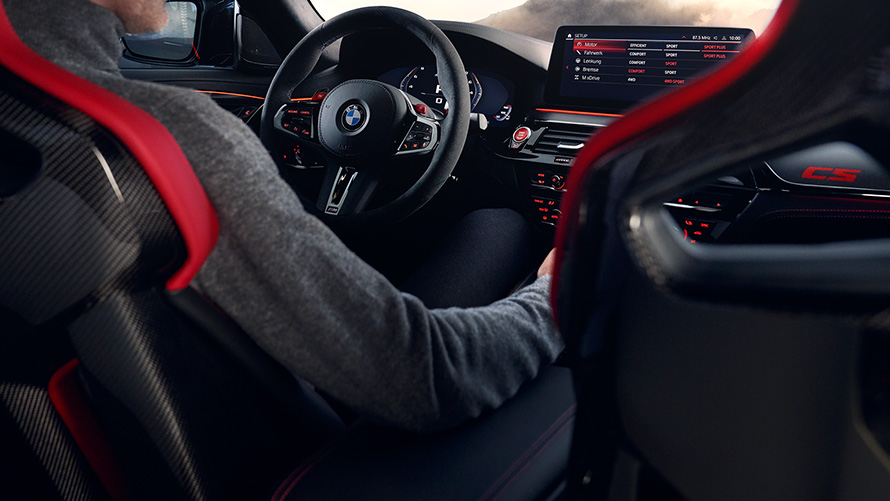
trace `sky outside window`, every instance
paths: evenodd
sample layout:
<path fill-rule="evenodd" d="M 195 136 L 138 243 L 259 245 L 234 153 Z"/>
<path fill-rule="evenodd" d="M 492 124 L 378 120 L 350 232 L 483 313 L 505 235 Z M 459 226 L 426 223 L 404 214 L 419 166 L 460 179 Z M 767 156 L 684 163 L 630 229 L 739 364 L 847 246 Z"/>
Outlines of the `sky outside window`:
<path fill-rule="evenodd" d="M 347 10 L 369 5 L 388 5 L 413 11 L 429 19 L 451 20 L 473 22 L 511 31 L 550 41 L 558 26 L 573 24 L 635 24 L 712 26 L 750 28 L 760 35 L 771 18 L 780 0 L 526 0 L 447 0 L 428 2 L 413 0 L 314 0 L 313 5 L 325 19 Z"/>

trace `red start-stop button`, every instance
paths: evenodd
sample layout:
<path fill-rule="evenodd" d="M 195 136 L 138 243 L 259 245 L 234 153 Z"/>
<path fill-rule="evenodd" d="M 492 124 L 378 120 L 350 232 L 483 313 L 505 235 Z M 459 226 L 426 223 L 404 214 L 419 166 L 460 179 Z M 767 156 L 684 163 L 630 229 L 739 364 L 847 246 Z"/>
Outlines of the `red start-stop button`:
<path fill-rule="evenodd" d="M 523 126 L 516 129 L 513 134 L 513 140 L 517 142 L 521 143 L 527 140 L 531 134 L 531 130 L 527 127 Z"/>

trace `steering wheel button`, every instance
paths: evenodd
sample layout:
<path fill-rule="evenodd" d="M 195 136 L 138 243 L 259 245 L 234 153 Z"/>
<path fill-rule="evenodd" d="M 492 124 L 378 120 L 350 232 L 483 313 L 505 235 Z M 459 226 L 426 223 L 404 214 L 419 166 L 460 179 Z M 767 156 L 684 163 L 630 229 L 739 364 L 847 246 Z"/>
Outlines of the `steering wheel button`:
<path fill-rule="evenodd" d="M 427 106 L 423 104 L 415 104 L 414 107 L 415 111 L 420 115 L 426 115 L 427 113 Z"/>

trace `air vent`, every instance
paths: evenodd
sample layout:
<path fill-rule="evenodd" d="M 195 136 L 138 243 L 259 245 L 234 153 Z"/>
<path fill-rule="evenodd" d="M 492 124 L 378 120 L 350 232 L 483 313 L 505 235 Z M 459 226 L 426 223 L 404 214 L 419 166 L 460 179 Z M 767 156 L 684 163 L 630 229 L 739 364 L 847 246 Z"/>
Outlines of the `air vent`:
<path fill-rule="evenodd" d="M 533 152 L 540 154 L 550 154 L 566 156 L 574 156 L 579 149 L 584 145 L 589 138 L 597 129 L 597 127 L 585 125 L 567 124 L 548 124 L 547 128 L 534 145 Z"/>

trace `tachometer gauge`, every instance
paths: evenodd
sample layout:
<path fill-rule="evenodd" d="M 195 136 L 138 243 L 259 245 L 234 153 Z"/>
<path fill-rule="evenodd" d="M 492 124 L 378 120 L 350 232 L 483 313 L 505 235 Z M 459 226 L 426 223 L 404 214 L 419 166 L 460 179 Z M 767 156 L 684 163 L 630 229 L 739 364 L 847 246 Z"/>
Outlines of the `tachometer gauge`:
<path fill-rule="evenodd" d="M 492 117 L 498 122 L 509 121 L 512 110 L 512 105 L 504 105 L 498 113 Z"/>
<path fill-rule="evenodd" d="M 443 95 L 438 80 L 435 66 L 419 66 L 414 68 L 401 80 L 400 89 L 422 100 L 431 108 L 442 114 L 446 114 L 448 109 L 448 103 Z M 471 111 L 475 108 L 482 96 L 482 86 L 475 74 L 467 71 L 467 78 L 471 103 Z"/>

